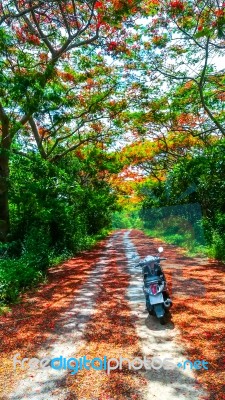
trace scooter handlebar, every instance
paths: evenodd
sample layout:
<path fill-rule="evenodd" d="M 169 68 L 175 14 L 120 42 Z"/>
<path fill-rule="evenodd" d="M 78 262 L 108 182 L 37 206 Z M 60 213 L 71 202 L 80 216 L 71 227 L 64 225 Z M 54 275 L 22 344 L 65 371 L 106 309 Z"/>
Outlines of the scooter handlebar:
<path fill-rule="evenodd" d="M 135 266 L 135 268 L 140 267 L 141 267 L 148 264 L 149 263 L 148 259 L 147 261 L 143 261 L 139 263 Z M 160 261 L 167 260 L 167 258 L 163 257 L 158 257 L 156 258 Z"/>

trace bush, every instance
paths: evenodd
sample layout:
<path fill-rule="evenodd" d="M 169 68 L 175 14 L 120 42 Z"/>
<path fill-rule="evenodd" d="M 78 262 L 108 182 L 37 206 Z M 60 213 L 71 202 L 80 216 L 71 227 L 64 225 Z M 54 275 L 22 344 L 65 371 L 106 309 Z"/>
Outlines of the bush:
<path fill-rule="evenodd" d="M 39 282 L 43 279 L 44 274 L 33 265 L 29 264 L 27 259 L 19 258 L 21 259 L 5 259 L 0 261 L 0 303 L 3 304 L 14 302 L 18 297 L 19 293 L 26 289 L 31 287 Z"/>
<path fill-rule="evenodd" d="M 24 242 L 22 246 L 22 255 L 21 259 L 23 263 L 33 267 L 38 270 L 42 271 L 46 270 L 50 263 L 49 254 L 50 243 L 50 239 L 49 230 L 47 226 L 39 228 L 33 226 L 25 236 Z"/>
<path fill-rule="evenodd" d="M 14 155 L 11 159 L 11 172 L 9 198 L 10 202 L 10 216 L 11 230 L 10 243 L 0 245 L 0 303 L 14 302 L 20 292 L 35 285 L 44 278 L 48 267 L 72 256 L 78 252 L 94 245 L 101 232 L 109 227 L 111 220 L 111 215 L 115 208 L 115 194 L 111 191 L 107 182 L 98 179 L 98 170 L 93 163 L 91 171 L 88 164 L 71 155 L 55 163 L 51 163 L 32 153 L 32 160 Z"/>
<path fill-rule="evenodd" d="M 49 235 L 46 227 L 39 228 L 31 227 L 30 231 L 25 236 L 24 242 L 21 245 L 18 241 L 18 246 L 21 246 L 22 249 L 20 257 L 9 258 L 9 254 L 11 249 L 11 244 L 5 245 L 6 249 L 5 253 L 0 260 L 0 303 L 14 302 L 17 298 L 20 292 L 24 291 L 26 289 L 31 287 L 41 281 L 45 275 L 46 270 L 50 263 L 49 254 Z M 16 243 L 14 243 L 12 247 L 16 247 Z"/>
<path fill-rule="evenodd" d="M 214 231 L 212 237 L 212 241 L 211 256 L 221 260 L 225 260 L 225 236 L 224 232 L 223 234 L 217 231 Z"/>

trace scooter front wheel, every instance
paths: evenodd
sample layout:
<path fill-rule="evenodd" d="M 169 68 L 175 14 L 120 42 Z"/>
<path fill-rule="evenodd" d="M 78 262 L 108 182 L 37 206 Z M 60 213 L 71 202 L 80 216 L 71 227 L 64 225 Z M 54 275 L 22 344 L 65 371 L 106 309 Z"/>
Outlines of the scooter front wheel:
<path fill-rule="evenodd" d="M 165 325 L 165 318 L 164 317 L 160 317 L 159 320 L 161 325 Z"/>

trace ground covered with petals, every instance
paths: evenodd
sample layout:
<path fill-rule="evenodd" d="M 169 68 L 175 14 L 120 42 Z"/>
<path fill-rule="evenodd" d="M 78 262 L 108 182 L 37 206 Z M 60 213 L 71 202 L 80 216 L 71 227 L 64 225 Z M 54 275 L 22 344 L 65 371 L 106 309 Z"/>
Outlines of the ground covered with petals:
<path fill-rule="evenodd" d="M 163 243 L 161 240 L 147 237 L 142 231 L 133 230 L 131 233 L 131 238 L 141 256 L 144 257 L 148 254 L 154 254 L 159 245 L 163 245 L 164 249 L 163 255 L 168 259 L 162 263 L 168 281 L 173 301 L 173 307 L 171 310 L 173 322 L 179 328 L 181 333 L 180 340 L 185 346 L 189 360 L 204 360 L 208 361 L 208 370 L 202 369 L 196 372 L 198 382 L 204 386 L 209 394 L 208 400 L 224 400 L 225 398 L 225 327 L 225 266 L 223 263 L 198 257 L 192 258 L 186 256 L 185 251 L 175 246 Z"/>
<path fill-rule="evenodd" d="M 97 298 L 95 311 L 89 323 L 85 332 L 85 345 L 81 348 L 77 358 L 87 354 L 87 359 L 92 359 L 96 357 L 103 359 L 103 357 L 119 359 L 120 355 L 124 358 L 126 357 L 130 360 L 136 357 L 142 357 L 139 347 L 137 335 L 135 329 L 135 322 L 131 317 L 129 302 L 126 297 L 126 293 L 129 282 L 129 275 L 127 269 L 126 256 L 121 245 L 122 239 L 122 235 L 118 239 L 114 239 L 113 248 L 110 253 L 110 262 L 106 268 L 106 273 L 103 280 L 99 297 Z M 71 390 L 80 399 L 90 400 L 94 399 L 103 400 L 124 400 L 141 399 L 141 389 L 146 382 L 142 375 L 133 370 L 129 370 L 125 361 L 121 369 L 112 370 L 109 375 L 106 371 L 97 371 L 92 369 L 89 371 L 83 370 L 78 372 L 76 376 L 69 376 L 68 381 Z"/>
<path fill-rule="evenodd" d="M 225 400 L 224 369 L 225 364 L 224 351 L 225 336 L 224 323 L 224 310 L 225 302 L 224 289 L 225 283 L 224 264 L 201 257 L 190 258 L 186 256 L 184 251 L 176 246 L 165 244 L 160 240 L 147 237 L 142 231 L 132 230 L 129 236 L 141 257 L 155 253 L 158 246 L 163 244 L 166 261 L 162 263 L 168 282 L 173 301 L 172 320 L 174 324 L 180 331 L 180 341 L 185 348 L 184 358 L 188 357 L 192 361 L 199 359 L 208 361 L 210 369 L 196 371 L 196 384 L 204 387 L 209 394 L 208 400 Z M 7 399 L 8 392 L 20 377 L 19 373 L 13 374 L 13 357 L 17 352 L 23 357 L 35 357 L 37 352 L 47 340 L 54 342 L 57 338 L 57 324 L 62 314 L 70 309 L 74 299 L 80 292 L 82 287 L 89 279 L 89 275 L 99 261 L 106 253 L 106 239 L 92 250 L 81 254 L 54 268 L 50 269 L 47 283 L 23 296 L 19 304 L 13 306 L 11 312 L 0 317 L 0 342 L 1 352 L 0 375 L 0 393 L 4 393 L 3 399 Z M 112 239 L 112 245 L 108 250 L 99 292 L 94 301 L 94 309 L 87 323 L 80 346 L 76 343 L 77 352 L 73 356 L 77 358 L 84 356 L 88 359 L 108 357 L 117 359 L 121 356 L 130 359 L 142 356 L 136 329 L 136 321 L 132 315 L 127 294 L 129 275 L 126 256 L 122 242 L 124 231 L 119 231 Z M 66 385 L 68 392 L 67 400 L 141 400 L 146 383 L 143 371 L 129 370 L 125 362 L 122 369 L 116 369 L 109 374 L 105 371 L 91 369 L 90 371 L 82 370 L 75 375 L 68 374 Z M 59 393 L 61 388 L 55 388 Z"/>
<path fill-rule="evenodd" d="M 31 358 L 36 357 L 36 353 L 39 347 L 48 339 L 54 341 L 57 335 L 55 327 L 62 313 L 70 308 L 74 298 L 79 291 L 81 287 L 88 279 L 88 274 L 95 266 L 98 261 L 104 254 L 104 245 L 107 240 L 103 240 L 94 250 L 84 252 L 56 267 L 50 269 L 48 275 L 48 283 L 42 285 L 37 289 L 29 292 L 21 298 L 20 303 L 12 307 L 12 311 L 0 317 L 0 393 L 6 394 L 11 388 L 13 383 L 20 378 L 19 374 L 13 372 L 13 357 L 16 353 L 20 353 L 21 358 L 27 357 Z"/>

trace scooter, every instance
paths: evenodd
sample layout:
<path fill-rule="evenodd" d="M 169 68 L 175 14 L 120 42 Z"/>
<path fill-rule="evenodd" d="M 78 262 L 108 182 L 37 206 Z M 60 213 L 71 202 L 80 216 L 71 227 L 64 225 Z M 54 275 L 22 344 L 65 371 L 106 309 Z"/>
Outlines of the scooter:
<path fill-rule="evenodd" d="M 162 325 L 165 324 L 165 313 L 169 311 L 169 310 L 172 305 L 172 301 L 169 296 L 168 290 L 167 288 L 166 279 L 160 264 L 161 260 L 166 260 L 166 258 L 161 258 L 159 254 L 163 252 L 163 247 L 158 247 L 158 255 L 154 256 L 149 255 L 142 261 L 137 264 L 136 267 L 142 267 L 143 282 L 144 282 L 143 290 L 145 295 L 146 301 L 146 307 L 150 315 L 155 315 L 159 320 Z"/>

